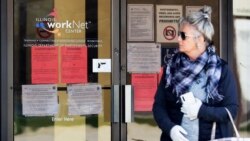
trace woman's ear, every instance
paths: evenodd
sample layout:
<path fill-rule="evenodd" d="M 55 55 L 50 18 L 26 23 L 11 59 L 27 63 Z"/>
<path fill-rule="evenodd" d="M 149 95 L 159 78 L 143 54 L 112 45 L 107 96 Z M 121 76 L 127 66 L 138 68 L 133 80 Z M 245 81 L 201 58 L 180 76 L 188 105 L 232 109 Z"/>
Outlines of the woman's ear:
<path fill-rule="evenodd" d="M 204 36 L 203 37 L 202 35 L 198 37 L 199 42 L 201 43 L 205 43 L 206 42 Z"/>
<path fill-rule="evenodd" d="M 204 36 L 200 35 L 202 36 L 198 36 L 196 39 L 196 47 L 199 49 L 203 49 L 201 48 L 206 47 L 206 42 Z"/>
<path fill-rule="evenodd" d="M 206 47 L 206 42 L 205 37 L 201 35 L 201 36 L 198 37 L 198 43 L 201 47 L 202 46 Z"/>

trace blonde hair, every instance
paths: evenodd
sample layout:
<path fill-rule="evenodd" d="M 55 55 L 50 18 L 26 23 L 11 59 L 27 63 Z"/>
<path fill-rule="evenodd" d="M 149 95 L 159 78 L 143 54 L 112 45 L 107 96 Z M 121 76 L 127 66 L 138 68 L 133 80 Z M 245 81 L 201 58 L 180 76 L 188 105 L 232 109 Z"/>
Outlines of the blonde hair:
<path fill-rule="evenodd" d="M 212 23 L 211 22 L 211 16 L 212 10 L 210 6 L 206 6 L 206 4 L 204 7 L 197 12 L 194 12 L 190 13 L 186 18 L 182 17 L 179 22 L 179 27 L 187 23 L 191 25 L 197 29 L 197 31 L 201 33 L 204 37 L 207 42 L 211 42 L 214 34 L 214 28 Z"/>

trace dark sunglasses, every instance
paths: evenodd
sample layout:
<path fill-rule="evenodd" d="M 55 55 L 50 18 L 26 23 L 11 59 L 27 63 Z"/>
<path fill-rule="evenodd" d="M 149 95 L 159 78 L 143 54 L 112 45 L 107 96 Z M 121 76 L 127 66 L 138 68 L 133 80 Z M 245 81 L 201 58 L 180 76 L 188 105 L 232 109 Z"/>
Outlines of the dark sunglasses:
<path fill-rule="evenodd" d="M 180 36 L 182 40 L 184 40 L 188 37 L 195 37 L 191 35 L 186 35 L 185 32 L 181 32 L 183 31 L 179 32 L 178 31 L 178 36 Z"/>

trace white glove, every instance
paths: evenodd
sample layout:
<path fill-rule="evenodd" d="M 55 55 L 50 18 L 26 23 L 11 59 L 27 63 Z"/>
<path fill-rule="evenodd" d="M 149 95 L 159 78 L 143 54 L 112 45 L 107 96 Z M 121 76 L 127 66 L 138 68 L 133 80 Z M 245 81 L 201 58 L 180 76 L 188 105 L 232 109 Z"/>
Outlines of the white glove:
<path fill-rule="evenodd" d="M 200 108 L 202 104 L 201 100 L 197 98 L 195 98 L 195 103 L 189 104 L 183 103 L 181 108 L 181 112 L 183 112 L 185 117 L 187 117 L 191 120 L 197 119 L 198 113 Z"/>
<path fill-rule="evenodd" d="M 170 136 L 173 141 L 188 141 L 188 139 L 183 135 L 187 135 L 187 133 L 181 126 L 177 125 L 175 125 L 170 131 Z"/>

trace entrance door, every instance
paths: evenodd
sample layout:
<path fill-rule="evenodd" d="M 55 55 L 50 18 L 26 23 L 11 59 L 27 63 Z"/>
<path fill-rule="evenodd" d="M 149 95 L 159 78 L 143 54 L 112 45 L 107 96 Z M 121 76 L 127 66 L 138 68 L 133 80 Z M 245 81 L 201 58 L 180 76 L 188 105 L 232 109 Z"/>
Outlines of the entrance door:
<path fill-rule="evenodd" d="M 152 111 L 152 107 L 156 90 L 161 78 L 162 68 L 165 65 L 166 59 L 178 46 L 177 34 L 178 30 L 178 19 L 183 16 L 187 15 L 191 12 L 199 10 L 202 6 L 207 5 L 211 6 L 212 10 L 212 19 L 211 19 L 215 29 L 215 33 L 213 40 L 217 50 L 217 53 L 220 54 L 223 59 L 228 60 L 227 54 L 226 53 L 228 49 L 233 47 L 230 44 L 232 38 L 231 34 L 230 23 L 232 23 L 232 1 L 219 0 L 221 1 L 213 0 L 196 1 L 176 0 L 159 0 L 155 1 L 141 0 L 126 0 L 123 5 L 121 13 L 126 16 L 121 17 L 122 24 L 122 30 L 125 34 L 121 39 L 121 48 L 123 53 L 122 58 L 127 58 L 121 60 L 121 66 L 126 66 L 127 70 L 125 71 L 121 71 L 121 80 L 121 84 L 131 86 L 133 93 L 131 96 L 124 92 L 125 102 L 125 111 L 128 109 L 131 120 L 125 121 L 127 128 L 123 132 L 126 136 L 126 140 L 133 141 L 159 141 L 161 132 L 154 120 Z M 132 106 L 129 101 L 127 106 L 125 101 L 128 99 L 132 99 L 133 103 Z"/>
<path fill-rule="evenodd" d="M 14 141 L 107 141 L 111 141 L 111 97 L 112 75 L 111 64 L 112 64 L 111 45 L 111 0 L 41 0 L 25 1 L 15 0 L 14 5 L 14 46 L 13 50 L 14 58 L 13 64 L 14 68 L 13 84 L 14 92 Z"/>

